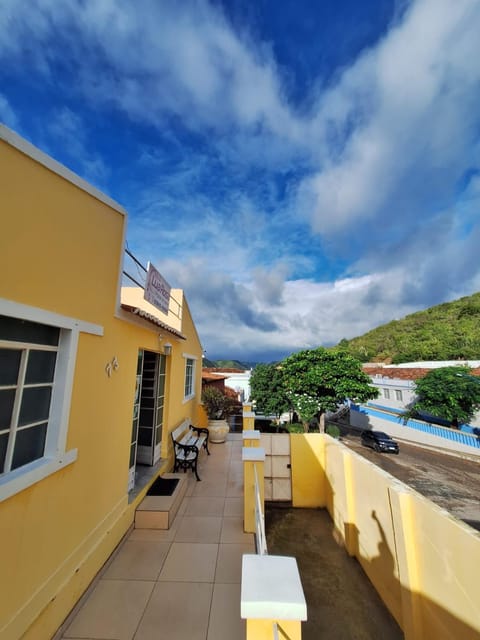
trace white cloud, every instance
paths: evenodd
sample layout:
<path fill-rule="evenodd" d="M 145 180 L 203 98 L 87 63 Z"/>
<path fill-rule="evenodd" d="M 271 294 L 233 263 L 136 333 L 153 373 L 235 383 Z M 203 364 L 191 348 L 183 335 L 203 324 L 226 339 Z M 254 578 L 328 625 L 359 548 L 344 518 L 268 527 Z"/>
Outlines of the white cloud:
<path fill-rule="evenodd" d="M 129 240 L 136 254 L 154 261 L 172 284 L 185 287 L 204 345 L 218 354 L 279 353 L 354 337 L 388 320 L 480 288 L 478 207 L 480 203 L 479 180 L 474 170 L 479 166 L 480 5 L 477 0 L 416 0 L 378 43 L 347 66 L 331 86 L 307 97 L 312 111 L 299 115 L 285 96 L 282 73 L 269 46 L 234 31 L 217 4 L 202 1 L 90 0 L 60 3 L 56 0 L 4 0 L 0 5 L 0 59 L 34 69 L 49 81 L 55 81 L 55 67 L 60 60 L 72 79 L 67 94 L 97 110 L 123 117 L 124 126 L 152 125 L 172 147 L 179 147 L 170 121 L 209 142 L 207 152 L 229 177 L 239 173 L 241 180 L 222 183 L 210 199 L 200 186 L 212 167 L 200 151 L 193 156 L 179 148 L 175 171 L 168 152 L 146 147 L 138 160 L 138 167 L 157 170 L 149 185 L 140 183 L 131 198 Z M 89 123 L 71 109 L 58 104 L 44 129 L 50 141 L 60 143 L 91 179 L 104 180 L 107 170 L 90 134 Z M 326 263 L 342 258 L 345 272 L 322 283 L 306 277 L 315 271 L 316 253 L 327 254 Z M 298 172 L 279 197 L 273 172 Z M 0 113 L 15 126 L 16 118 L 6 95 L 0 95 Z M 253 168 L 266 171 L 243 185 L 241 179 Z M 317 235 L 308 237 L 298 217 L 309 222 Z M 466 174 L 473 170 L 469 184 L 461 186 Z"/>
<path fill-rule="evenodd" d="M 19 130 L 19 121 L 17 116 L 15 112 L 11 106 L 8 100 L 4 95 L 0 93 L 0 121 L 2 122 L 10 128 L 15 130 Z"/>
<path fill-rule="evenodd" d="M 431 206 L 437 196 L 451 193 L 462 172 L 468 164 L 468 155 L 472 139 L 478 126 L 478 111 L 474 106 L 478 101 L 480 70 L 477 62 L 480 57 L 480 5 L 474 0 L 420 0 L 411 6 L 402 23 L 392 29 L 376 49 L 366 52 L 343 75 L 338 84 L 320 99 L 315 125 L 325 141 L 332 129 L 337 132 L 328 157 L 323 159 L 323 169 L 305 182 L 303 195 L 312 207 L 310 215 L 314 228 L 323 234 L 342 231 L 369 219 L 386 220 L 393 215 L 398 215 L 397 200 L 407 205 L 402 213 L 406 218 L 417 216 L 420 208 L 429 213 L 423 189 L 428 189 Z M 419 193 L 404 193 L 410 189 Z"/>
<path fill-rule="evenodd" d="M 96 151 L 90 149 L 90 147 L 94 148 L 94 143 L 89 144 L 87 140 L 87 131 L 84 123 L 81 117 L 68 108 L 64 107 L 54 111 L 51 116 L 50 120 L 45 127 L 49 134 L 49 141 L 47 147 L 52 143 L 61 144 L 64 150 L 65 155 L 79 163 L 86 177 L 98 184 L 102 184 L 108 175 L 109 171 L 104 161 Z"/>

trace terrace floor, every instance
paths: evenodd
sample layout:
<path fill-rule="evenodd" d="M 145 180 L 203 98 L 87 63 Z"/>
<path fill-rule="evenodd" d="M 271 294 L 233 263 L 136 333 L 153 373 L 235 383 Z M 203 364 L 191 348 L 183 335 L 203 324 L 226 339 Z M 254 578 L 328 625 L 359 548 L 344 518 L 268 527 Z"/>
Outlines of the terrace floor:
<path fill-rule="evenodd" d="M 210 444 L 210 457 L 202 454 L 199 466 L 200 483 L 190 471 L 187 492 L 170 530 L 133 529 L 107 563 L 93 587 L 59 638 L 71 640 L 158 640 L 162 638 L 170 640 L 245 640 L 245 623 L 240 617 L 240 590 L 242 554 L 255 552 L 254 536 L 243 532 L 243 492 L 242 433 L 229 435 L 229 440 L 223 444 Z"/>
<path fill-rule="evenodd" d="M 243 533 L 243 495 L 242 434 L 230 433 L 226 444 L 211 444 L 209 457 L 202 455 L 199 467 L 200 482 L 189 472 L 188 489 L 170 530 L 133 529 L 115 551 L 85 596 L 55 638 L 59 640 L 226 640 L 245 640 L 245 623 L 240 617 L 241 564 L 243 553 L 255 553 L 254 535 Z M 295 510 L 300 518 L 289 531 L 290 516 L 270 518 L 267 542 L 271 543 L 270 554 L 296 555 L 307 602 L 308 621 L 302 624 L 303 638 L 359 639 L 375 637 L 396 640 L 403 636 L 359 566 L 332 539 L 328 516 L 324 510 Z M 324 521 L 323 528 L 317 523 L 318 516 Z M 350 621 L 346 628 L 341 619 Z"/>

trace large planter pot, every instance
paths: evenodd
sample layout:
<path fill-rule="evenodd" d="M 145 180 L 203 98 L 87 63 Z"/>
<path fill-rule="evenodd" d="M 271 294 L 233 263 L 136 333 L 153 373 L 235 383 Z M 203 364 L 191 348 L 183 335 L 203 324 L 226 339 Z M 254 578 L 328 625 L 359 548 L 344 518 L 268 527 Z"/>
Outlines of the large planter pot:
<path fill-rule="evenodd" d="M 228 433 L 230 429 L 228 424 L 226 420 L 222 419 L 223 420 L 209 420 L 208 424 L 209 436 L 209 442 L 214 443 L 221 443 L 225 442 Z"/>

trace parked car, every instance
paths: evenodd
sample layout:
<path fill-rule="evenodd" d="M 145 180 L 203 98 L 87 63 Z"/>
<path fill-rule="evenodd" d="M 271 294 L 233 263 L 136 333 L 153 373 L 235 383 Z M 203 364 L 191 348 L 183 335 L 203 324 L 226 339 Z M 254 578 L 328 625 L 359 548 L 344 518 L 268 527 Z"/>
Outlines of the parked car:
<path fill-rule="evenodd" d="M 367 430 L 362 432 L 361 437 L 361 441 L 362 445 L 373 448 L 375 451 L 382 452 L 389 452 L 397 454 L 399 453 L 399 444 L 391 438 L 388 434 L 380 431 L 375 431 Z"/>

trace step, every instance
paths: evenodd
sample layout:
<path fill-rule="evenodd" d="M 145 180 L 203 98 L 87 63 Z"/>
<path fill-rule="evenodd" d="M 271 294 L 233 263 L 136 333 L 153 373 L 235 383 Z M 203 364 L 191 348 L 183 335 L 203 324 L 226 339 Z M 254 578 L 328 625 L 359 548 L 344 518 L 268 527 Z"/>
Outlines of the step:
<path fill-rule="evenodd" d="M 171 496 L 146 496 L 136 509 L 134 526 L 138 529 L 160 529 L 165 530 L 170 528 L 174 520 L 183 499 L 186 493 L 188 484 L 188 476 L 185 474 L 163 474 L 161 478 L 178 478 L 179 481 Z"/>

